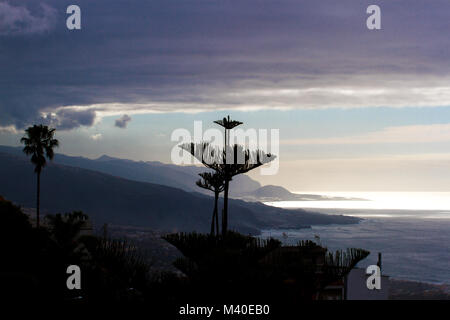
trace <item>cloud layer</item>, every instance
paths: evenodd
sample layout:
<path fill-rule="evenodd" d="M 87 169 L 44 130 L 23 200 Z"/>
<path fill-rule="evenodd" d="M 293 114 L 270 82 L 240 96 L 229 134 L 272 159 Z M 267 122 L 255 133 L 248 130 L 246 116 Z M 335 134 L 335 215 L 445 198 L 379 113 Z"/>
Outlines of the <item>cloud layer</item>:
<path fill-rule="evenodd" d="M 285 140 L 280 143 L 286 145 L 311 145 L 360 144 L 400 143 L 413 144 L 422 143 L 445 142 L 450 141 L 450 124 L 435 124 L 431 125 L 419 125 L 405 126 L 389 127 L 379 131 L 358 135 L 338 137 L 302 139 L 297 139 Z"/>
<path fill-rule="evenodd" d="M 2 72 L 0 79 L 0 126 L 13 126 L 20 128 L 44 118 L 65 129 L 93 125 L 101 116 L 157 112 L 194 112 L 223 109 L 250 110 L 264 109 L 389 107 L 430 106 L 450 106 L 450 40 L 445 30 L 450 30 L 450 2 L 442 0 L 430 2 L 415 0 L 386 1 L 382 3 L 382 31 L 368 31 L 365 25 L 366 9 L 372 1 L 331 0 L 313 1 L 259 1 L 257 6 L 254 0 L 226 1 L 141 1 L 79 0 L 83 18 L 81 31 L 69 31 L 64 27 L 65 4 L 57 0 L 45 0 L 42 8 L 25 0 L 17 0 L 14 5 L 1 1 L 0 14 L 10 20 L 1 19 L 5 31 L 0 36 L 0 68 Z M 54 29 L 50 28 L 54 20 L 59 21 Z M 53 10 L 59 13 L 56 19 Z"/>
<path fill-rule="evenodd" d="M 7 2 L 0 2 L 0 36 L 11 35 L 26 35 L 41 34 L 49 31 L 54 28 L 56 21 L 57 14 L 55 9 L 44 3 L 40 5 L 39 11 L 35 14 L 31 12 L 26 6 L 15 6 L 11 5 Z"/>

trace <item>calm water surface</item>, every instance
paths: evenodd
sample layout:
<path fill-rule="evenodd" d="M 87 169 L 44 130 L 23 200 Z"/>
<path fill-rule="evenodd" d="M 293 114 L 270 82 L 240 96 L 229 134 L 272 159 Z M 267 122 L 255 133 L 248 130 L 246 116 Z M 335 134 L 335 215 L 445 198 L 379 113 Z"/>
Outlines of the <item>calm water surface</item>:
<path fill-rule="evenodd" d="M 262 237 L 275 237 L 287 244 L 294 244 L 301 239 L 314 239 L 319 237 L 322 244 L 333 250 L 351 247 L 363 248 L 371 251 L 371 255 L 359 264 L 365 266 L 376 263 L 377 252 L 382 252 L 383 258 L 383 269 L 386 274 L 396 278 L 429 282 L 450 284 L 450 192 L 446 193 L 394 193 L 378 192 L 360 193 L 345 192 L 333 193 L 311 192 L 313 194 L 367 199 L 369 201 L 294 201 L 272 202 L 266 204 L 289 208 L 304 208 L 314 211 L 329 214 L 339 214 L 356 216 L 364 218 L 361 223 L 353 225 L 342 225 L 314 226 L 310 229 L 292 230 L 264 230 Z"/>

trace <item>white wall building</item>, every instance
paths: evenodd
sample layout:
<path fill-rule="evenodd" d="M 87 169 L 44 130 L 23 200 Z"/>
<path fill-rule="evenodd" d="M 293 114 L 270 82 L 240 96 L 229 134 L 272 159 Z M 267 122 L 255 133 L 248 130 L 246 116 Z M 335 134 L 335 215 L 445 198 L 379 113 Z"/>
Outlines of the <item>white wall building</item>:
<path fill-rule="evenodd" d="M 381 289 L 368 289 L 367 284 L 367 280 L 370 275 L 366 275 L 366 270 L 362 268 L 353 268 L 346 278 L 345 291 L 345 300 L 388 300 L 389 296 L 389 276 L 381 275 Z"/>

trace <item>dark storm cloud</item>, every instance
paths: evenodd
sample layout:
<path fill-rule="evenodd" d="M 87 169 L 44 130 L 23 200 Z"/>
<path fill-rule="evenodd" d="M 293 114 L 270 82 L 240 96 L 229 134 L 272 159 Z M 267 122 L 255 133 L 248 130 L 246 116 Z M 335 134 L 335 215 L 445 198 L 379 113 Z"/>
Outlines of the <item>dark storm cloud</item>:
<path fill-rule="evenodd" d="M 0 36 L 5 35 L 15 35 L 38 34 L 46 32 L 50 30 L 54 27 L 56 19 L 56 10 L 44 3 L 40 5 L 40 10 L 36 10 L 34 15 L 26 6 L 16 6 L 12 5 L 7 2 L 0 2 Z"/>
<path fill-rule="evenodd" d="M 54 113 L 50 113 L 43 116 L 41 120 L 45 123 L 60 130 L 68 130 L 80 127 L 81 126 L 91 126 L 95 123 L 96 114 L 94 110 L 78 110 L 64 109 L 60 109 Z"/>
<path fill-rule="evenodd" d="M 82 31 L 70 31 L 65 28 L 66 8 L 71 2 L 63 0 L 40 1 L 44 6 L 25 0 L 1 1 L 0 11 L 12 6 L 26 8 L 30 14 L 24 14 L 28 22 L 45 17 L 44 7 L 55 13 L 55 27 L 48 29 L 45 22 L 32 23 L 31 30 L 43 29 L 48 31 L 0 35 L 0 126 L 14 125 L 20 128 L 52 112 L 60 126 L 67 128 L 93 124 L 96 115 L 155 110 L 159 112 L 188 109 L 279 107 L 361 106 L 390 104 L 401 106 L 412 101 L 424 106 L 450 102 L 450 94 L 447 89 L 434 92 L 433 88 L 442 86 L 450 72 L 449 38 L 447 34 L 450 24 L 448 17 L 449 1 L 377 1 L 382 9 L 382 31 L 368 31 L 365 27 L 366 7 L 374 1 L 300 1 L 268 1 L 246 0 L 233 1 L 99 0 L 77 0 L 82 12 Z M 68 108 L 94 105 L 85 114 L 59 111 Z"/>
<path fill-rule="evenodd" d="M 118 119 L 115 120 L 115 126 L 119 128 L 126 128 L 129 121 L 130 123 L 131 119 L 132 118 L 125 114 L 126 115 L 124 115 Z"/>

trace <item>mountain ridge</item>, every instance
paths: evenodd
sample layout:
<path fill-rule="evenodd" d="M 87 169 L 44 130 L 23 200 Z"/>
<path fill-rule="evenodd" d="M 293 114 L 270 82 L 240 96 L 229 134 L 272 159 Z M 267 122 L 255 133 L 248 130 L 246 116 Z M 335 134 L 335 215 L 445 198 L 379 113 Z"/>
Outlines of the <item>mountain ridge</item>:
<path fill-rule="evenodd" d="M 59 153 L 55 153 L 53 163 L 78 167 L 93 170 L 120 177 L 137 181 L 160 184 L 182 189 L 182 190 L 207 193 L 195 185 L 195 181 L 199 179 L 198 173 L 207 171 L 206 168 L 198 166 L 179 166 L 171 164 L 166 164 L 156 161 L 137 161 L 112 157 L 107 155 L 103 155 L 95 159 L 91 159 L 83 157 L 70 156 Z M 238 194 L 255 190 L 262 186 L 258 182 L 245 175 L 241 175 L 233 180 L 230 184 L 233 191 Z M 0 152 L 12 154 L 25 158 L 25 156 L 20 147 L 0 146 Z"/>
<path fill-rule="evenodd" d="M 54 163 L 82 168 L 97 171 L 116 176 L 137 181 L 160 184 L 173 187 L 192 192 L 197 192 L 209 195 L 208 191 L 197 187 L 195 183 L 199 178 L 198 174 L 209 170 L 201 166 L 181 166 L 172 164 L 168 164 L 157 161 L 138 161 L 113 157 L 109 156 L 105 154 L 95 159 L 77 156 L 70 156 L 55 152 Z M 353 199 L 334 197 L 326 197 L 319 195 L 301 195 L 293 193 L 283 187 L 270 185 L 263 186 L 258 182 L 246 175 L 240 175 L 233 178 L 230 184 L 230 198 L 240 199 L 248 201 L 259 201 L 263 202 L 280 201 L 340 200 L 365 200 L 363 199 Z M 0 152 L 16 155 L 25 159 L 21 147 L 0 146 Z"/>
<path fill-rule="evenodd" d="M 42 212 L 53 213 L 81 210 L 91 216 L 96 224 L 109 223 L 150 227 L 158 230 L 207 232 L 209 228 L 213 204 L 212 197 L 200 193 L 190 192 L 167 186 L 131 180 L 102 173 L 97 171 L 51 163 L 50 162 L 41 175 L 41 198 Z M 230 203 L 230 226 L 236 230 L 247 233 L 257 234 L 261 229 L 274 228 L 296 228 L 307 227 L 312 224 L 349 223 L 357 223 L 359 219 L 351 217 L 326 215 L 299 210 L 289 210 L 271 207 L 258 203 L 253 203 L 232 199 Z M 12 201 L 25 207 L 34 207 L 35 199 L 35 177 L 32 164 L 26 158 L 0 152 L 0 194 Z"/>

